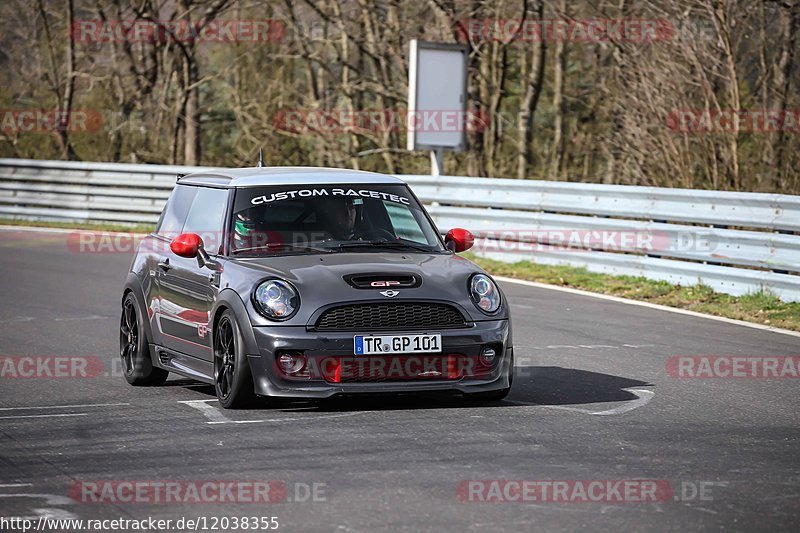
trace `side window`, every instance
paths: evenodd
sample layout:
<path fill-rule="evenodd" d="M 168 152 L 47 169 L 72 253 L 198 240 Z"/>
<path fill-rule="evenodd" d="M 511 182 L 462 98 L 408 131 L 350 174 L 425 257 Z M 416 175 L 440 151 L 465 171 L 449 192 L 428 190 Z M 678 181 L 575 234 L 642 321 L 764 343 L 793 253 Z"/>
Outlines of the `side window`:
<path fill-rule="evenodd" d="M 407 207 L 391 202 L 383 201 L 384 205 L 388 214 L 397 237 L 414 242 L 425 243 L 429 243 L 411 211 Z"/>
<path fill-rule="evenodd" d="M 162 213 L 156 232 L 159 235 L 171 240 L 180 234 L 185 222 L 193 200 L 197 192 L 197 188 L 183 185 L 177 185 L 173 190 Z"/>
<path fill-rule="evenodd" d="M 228 190 L 198 187 L 196 195 L 189 210 L 187 218 L 182 230 L 183 233 L 197 233 L 203 240 L 205 248 L 209 253 L 220 253 L 223 242 L 224 217 L 228 201 Z"/>

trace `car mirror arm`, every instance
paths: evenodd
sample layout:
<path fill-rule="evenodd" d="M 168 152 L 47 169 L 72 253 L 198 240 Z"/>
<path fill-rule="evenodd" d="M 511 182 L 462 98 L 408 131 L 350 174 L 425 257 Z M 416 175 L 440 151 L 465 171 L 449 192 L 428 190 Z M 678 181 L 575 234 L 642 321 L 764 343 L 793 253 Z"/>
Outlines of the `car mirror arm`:
<path fill-rule="evenodd" d="M 199 267 L 204 267 L 208 268 L 213 271 L 218 271 L 220 264 L 215 260 L 211 259 L 207 252 L 205 250 L 203 246 L 198 247 L 197 259 Z"/>

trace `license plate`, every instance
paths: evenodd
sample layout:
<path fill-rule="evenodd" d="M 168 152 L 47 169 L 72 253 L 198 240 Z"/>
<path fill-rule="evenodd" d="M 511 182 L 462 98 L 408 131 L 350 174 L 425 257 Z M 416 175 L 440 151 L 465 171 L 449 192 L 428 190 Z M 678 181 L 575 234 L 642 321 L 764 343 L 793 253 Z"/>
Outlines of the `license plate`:
<path fill-rule="evenodd" d="M 441 334 L 419 334 L 413 335 L 354 336 L 354 355 L 397 354 L 422 353 L 437 353 L 441 352 Z"/>

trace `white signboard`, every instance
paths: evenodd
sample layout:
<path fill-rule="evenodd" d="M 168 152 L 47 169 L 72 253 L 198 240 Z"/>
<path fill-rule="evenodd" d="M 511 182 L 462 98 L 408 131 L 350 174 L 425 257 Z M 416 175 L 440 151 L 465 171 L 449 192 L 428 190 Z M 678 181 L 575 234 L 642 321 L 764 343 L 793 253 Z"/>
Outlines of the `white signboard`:
<path fill-rule="evenodd" d="M 438 151 L 442 149 L 460 151 L 465 149 L 465 133 L 468 121 L 466 112 L 467 90 L 467 67 L 468 49 L 467 45 L 435 43 L 412 40 L 410 44 L 409 73 L 409 113 L 407 119 L 408 140 L 407 145 L 408 150 L 431 150 Z"/>

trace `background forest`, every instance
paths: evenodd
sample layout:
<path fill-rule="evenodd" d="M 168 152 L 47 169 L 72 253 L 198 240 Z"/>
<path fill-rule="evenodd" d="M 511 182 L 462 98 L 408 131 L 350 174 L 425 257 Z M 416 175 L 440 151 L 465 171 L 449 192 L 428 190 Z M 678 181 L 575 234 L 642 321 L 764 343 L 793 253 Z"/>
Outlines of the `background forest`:
<path fill-rule="evenodd" d="M 539 0 L 275 0 L 268 2 L 231 0 L 6 0 L 0 7 L 0 108 L 4 114 L 0 140 L 0 157 L 252 167 L 262 145 L 267 165 L 322 165 L 401 173 L 428 173 L 428 153 L 405 151 L 405 127 L 375 127 L 369 124 L 330 127 L 329 118 L 373 112 L 402 114 L 407 106 L 408 43 L 411 38 L 469 44 L 469 108 L 485 122 L 468 132 L 468 150 L 445 156 L 447 174 L 699 188 L 800 193 L 800 125 L 790 123 L 800 107 L 799 47 L 800 3 L 796 0 L 597 0 L 593 1 Z M 220 21 L 266 21 L 267 38 L 215 42 L 179 38 L 121 39 L 75 30 L 140 20 L 174 29 L 179 22 L 198 28 Z M 522 31 L 492 31 L 516 24 L 595 20 L 658 21 L 658 38 L 533 38 Z M 91 131 L 22 131 L 12 120 L 20 110 L 89 110 L 99 117 Z M 681 115 L 686 111 L 709 116 L 743 111 L 750 116 L 769 110 L 783 117 L 777 126 L 721 130 L 681 127 Z M 285 117 L 293 112 L 305 117 L 302 127 L 287 127 Z"/>

